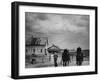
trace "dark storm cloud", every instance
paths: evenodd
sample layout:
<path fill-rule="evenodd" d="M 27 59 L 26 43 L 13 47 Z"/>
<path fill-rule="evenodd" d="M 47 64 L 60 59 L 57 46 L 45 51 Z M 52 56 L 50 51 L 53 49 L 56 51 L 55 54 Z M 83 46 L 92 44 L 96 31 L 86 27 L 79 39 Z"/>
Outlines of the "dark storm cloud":
<path fill-rule="evenodd" d="M 42 36 L 47 36 L 49 40 L 49 43 L 52 44 L 52 43 L 57 45 L 61 47 L 62 48 L 64 48 L 68 46 L 70 48 L 74 47 L 81 46 L 84 48 L 88 48 L 89 46 L 89 30 L 88 32 L 89 28 L 89 16 L 87 15 L 82 15 L 68 14 L 64 15 L 60 14 L 39 13 L 35 13 L 27 12 L 25 14 L 25 18 L 26 34 L 26 39 L 30 38 L 33 34 L 35 36 L 37 35 L 41 37 Z M 38 33 L 38 34 L 36 33 L 37 31 Z"/>
<path fill-rule="evenodd" d="M 37 19 L 44 20 L 48 19 L 48 18 L 45 14 L 41 13 L 37 14 Z"/>
<path fill-rule="evenodd" d="M 89 25 L 89 15 L 70 15 L 65 17 L 65 18 L 69 19 L 70 23 L 71 24 L 76 25 L 78 27 L 88 27 Z"/>
<path fill-rule="evenodd" d="M 89 27 L 89 17 L 90 16 L 86 15 L 81 17 L 81 22 L 80 20 L 77 24 L 78 27 Z"/>
<path fill-rule="evenodd" d="M 35 30 L 35 32 L 40 29 L 40 24 L 37 22 L 42 21 L 48 19 L 46 15 L 41 13 L 37 13 L 39 14 L 35 13 L 27 12 L 25 14 L 25 23 L 26 29 L 27 31 L 25 32 L 34 32 Z"/>

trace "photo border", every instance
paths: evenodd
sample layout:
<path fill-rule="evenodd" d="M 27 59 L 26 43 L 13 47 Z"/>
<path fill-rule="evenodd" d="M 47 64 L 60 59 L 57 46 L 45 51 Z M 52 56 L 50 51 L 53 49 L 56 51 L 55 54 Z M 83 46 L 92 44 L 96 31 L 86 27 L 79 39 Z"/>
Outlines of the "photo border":
<path fill-rule="evenodd" d="M 11 14 L 12 15 L 11 18 L 12 22 L 11 20 L 12 25 L 11 32 L 12 37 L 11 40 L 11 46 L 12 48 L 11 53 L 12 51 L 11 56 L 11 77 L 14 79 L 19 79 L 32 78 L 36 78 L 51 77 L 66 76 L 81 75 L 96 74 L 98 73 L 97 66 L 98 62 L 96 61 L 98 60 L 97 57 L 97 50 L 98 52 L 97 43 L 98 45 L 97 41 L 98 43 L 97 38 L 97 29 L 98 31 L 97 26 L 98 23 L 97 18 L 98 12 L 96 11 L 98 11 L 96 6 L 89 6 L 73 5 L 55 4 L 43 3 L 39 3 L 23 2 L 12 2 L 12 4 L 11 11 L 12 9 Z M 84 72 L 68 73 L 51 74 L 36 75 L 32 75 L 20 76 L 19 73 L 19 6 L 22 6 L 20 5 L 27 6 L 36 6 L 45 7 L 49 7 L 64 8 L 69 8 L 78 9 L 82 9 L 95 10 L 95 23 L 94 21 L 95 25 L 95 71 Z"/>

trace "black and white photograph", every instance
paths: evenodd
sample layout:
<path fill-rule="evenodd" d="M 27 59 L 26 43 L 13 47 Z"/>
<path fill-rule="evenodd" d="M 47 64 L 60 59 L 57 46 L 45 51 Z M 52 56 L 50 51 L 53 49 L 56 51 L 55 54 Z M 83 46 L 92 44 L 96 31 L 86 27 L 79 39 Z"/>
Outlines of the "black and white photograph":
<path fill-rule="evenodd" d="M 12 78 L 16 79 L 33 78 L 49 77 L 64 76 L 80 75 L 93 74 L 97 74 L 97 7 L 91 6 L 71 5 L 52 4 L 44 3 L 37 3 L 17 2 L 13 2 L 12 5 L 12 58 L 12 72 L 11 70 Z"/>
<path fill-rule="evenodd" d="M 39 13 L 29 12 L 25 12 L 25 68 L 35 68 L 52 67 L 56 67 L 81 66 L 88 66 L 89 64 L 90 53 L 89 52 L 90 48 L 89 47 L 89 27 L 90 29 L 89 20 L 90 20 L 89 15 L 73 14 L 65 14 L 47 13 Z"/>

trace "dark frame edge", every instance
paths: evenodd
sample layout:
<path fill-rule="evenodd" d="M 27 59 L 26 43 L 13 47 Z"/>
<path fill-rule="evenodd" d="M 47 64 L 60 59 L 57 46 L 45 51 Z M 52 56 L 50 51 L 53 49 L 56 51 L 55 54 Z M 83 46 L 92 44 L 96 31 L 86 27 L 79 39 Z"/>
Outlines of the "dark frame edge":
<path fill-rule="evenodd" d="M 98 74 L 98 7 L 95 7 L 95 73 Z"/>
<path fill-rule="evenodd" d="M 16 79 L 18 78 L 18 72 L 19 74 L 18 66 L 19 68 L 18 61 L 18 50 L 19 52 L 18 47 L 18 34 L 19 36 L 18 31 L 18 5 L 14 2 L 12 2 L 11 5 L 11 78 Z"/>
<path fill-rule="evenodd" d="M 19 5 L 23 5 L 34 6 L 32 5 L 36 6 L 40 6 L 51 7 L 56 7 L 63 8 L 67 7 L 68 8 L 72 8 L 85 9 L 95 9 L 97 7 L 95 6 L 80 5 L 73 5 L 69 4 L 71 5 L 67 4 L 60 4 L 52 3 L 48 3 L 34 2 L 25 2 L 17 1 L 12 2 L 15 3 Z M 73 6 L 74 6 L 74 7 L 73 8 Z"/>
<path fill-rule="evenodd" d="M 39 75 L 32 75 L 20 76 L 14 79 L 25 79 L 38 78 L 45 78 L 54 77 L 58 77 L 71 76 L 76 76 L 89 75 L 98 74 L 94 71 L 90 71 L 92 72 L 84 72 L 72 73 L 67 73 L 55 74 L 51 74 Z"/>

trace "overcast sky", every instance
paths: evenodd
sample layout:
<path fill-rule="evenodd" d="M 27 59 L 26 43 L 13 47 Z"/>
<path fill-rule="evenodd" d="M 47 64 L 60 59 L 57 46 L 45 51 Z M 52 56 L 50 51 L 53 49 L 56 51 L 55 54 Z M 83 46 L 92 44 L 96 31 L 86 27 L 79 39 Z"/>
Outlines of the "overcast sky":
<path fill-rule="evenodd" d="M 28 40 L 32 35 L 34 36 L 36 35 L 42 37 L 48 37 L 49 42 L 49 46 L 52 46 L 50 45 L 54 44 L 58 46 L 63 49 L 64 48 L 73 49 L 74 47 L 74 49 L 80 46 L 81 47 L 83 48 L 81 49 L 89 49 L 89 17 L 88 15 L 84 15 L 68 14 L 58 14 L 42 13 L 26 12 L 25 14 L 25 18 L 26 34 L 26 40 Z"/>

